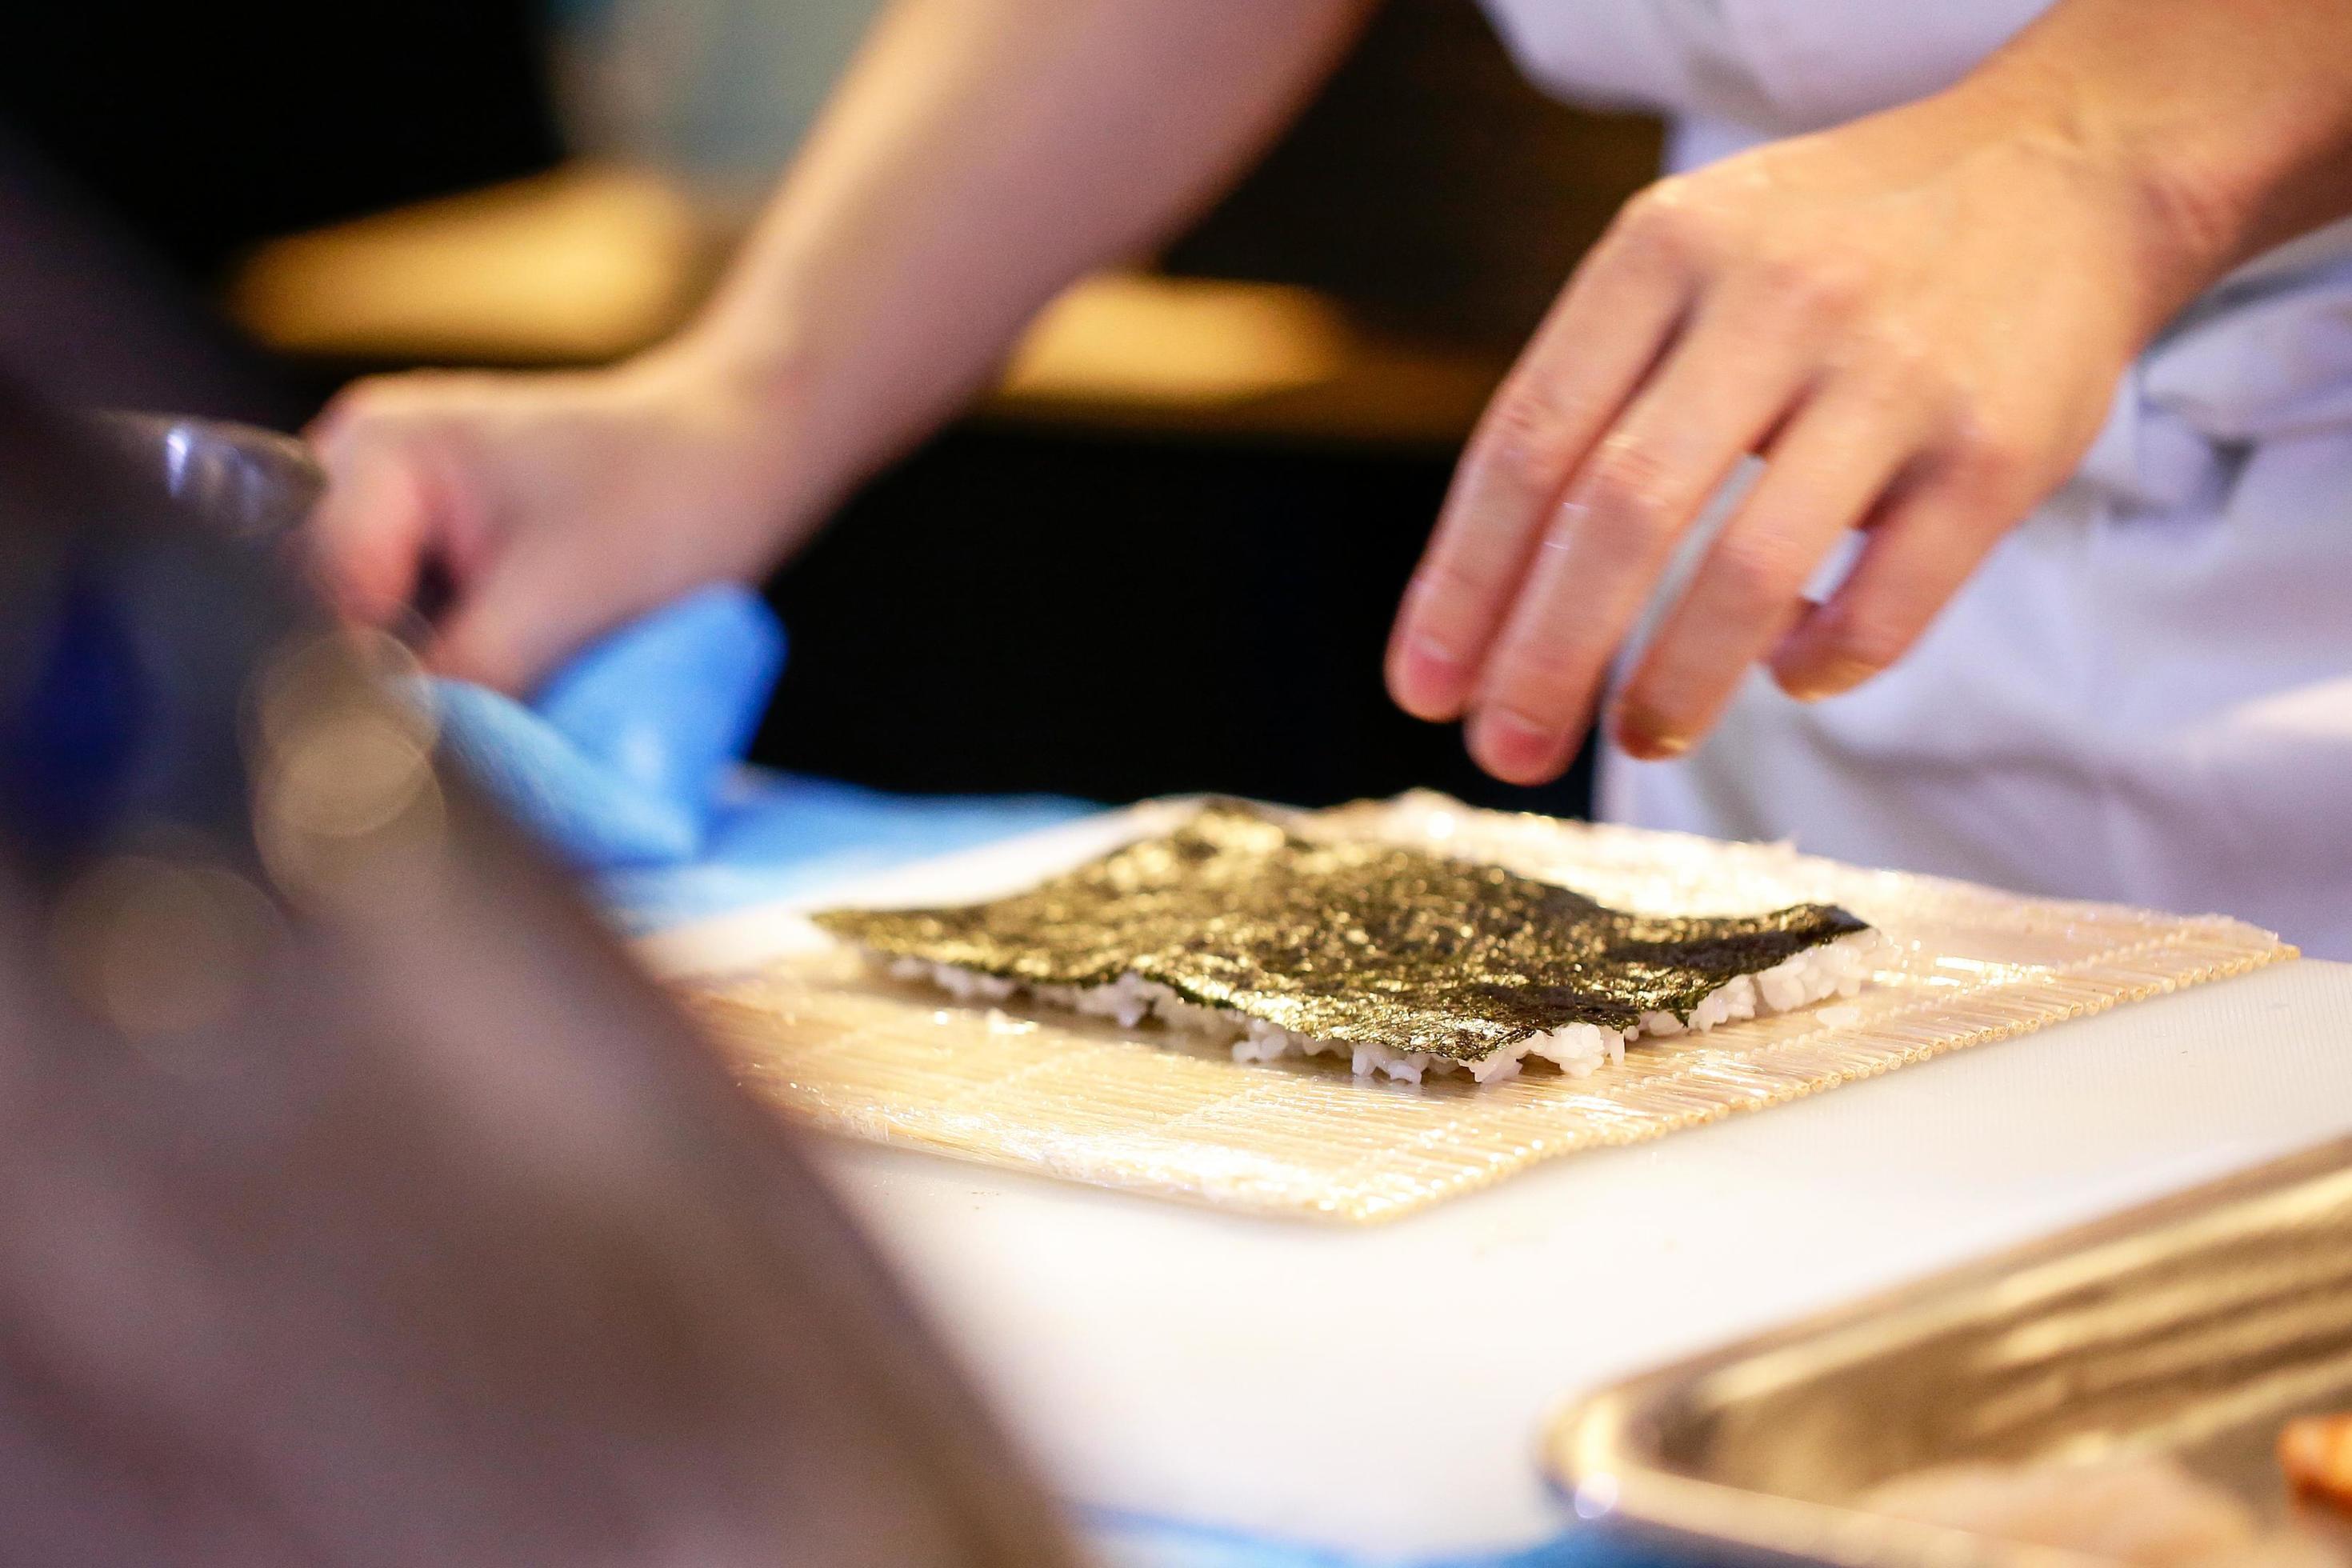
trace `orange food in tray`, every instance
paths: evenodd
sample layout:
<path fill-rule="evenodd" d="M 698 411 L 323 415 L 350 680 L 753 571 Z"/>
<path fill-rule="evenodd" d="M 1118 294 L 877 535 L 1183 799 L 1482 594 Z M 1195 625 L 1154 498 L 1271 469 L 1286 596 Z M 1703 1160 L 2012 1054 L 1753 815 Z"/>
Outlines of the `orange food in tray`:
<path fill-rule="evenodd" d="M 2341 1508 L 2352 1509 L 2352 1413 L 2295 1419 L 2282 1428 L 2277 1448 L 2278 1460 L 2290 1484 L 2305 1496 L 2323 1499 Z"/>

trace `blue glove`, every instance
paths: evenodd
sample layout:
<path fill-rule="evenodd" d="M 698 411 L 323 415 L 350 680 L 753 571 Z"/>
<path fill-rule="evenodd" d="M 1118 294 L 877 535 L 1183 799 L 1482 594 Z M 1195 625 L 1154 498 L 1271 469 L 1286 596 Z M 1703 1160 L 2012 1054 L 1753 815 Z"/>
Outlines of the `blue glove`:
<path fill-rule="evenodd" d="M 593 645 L 547 682 L 529 706 L 481 687 L 441 679 L 428 684 L 445 747 L 509 812 L 575 866 L 590 872 L 682 863 L 702 854 L 717 811 L 719 785 L 749 744 L 786 656 L 783 628 L 760 597 L 740 586 L 705 589 Z"/>

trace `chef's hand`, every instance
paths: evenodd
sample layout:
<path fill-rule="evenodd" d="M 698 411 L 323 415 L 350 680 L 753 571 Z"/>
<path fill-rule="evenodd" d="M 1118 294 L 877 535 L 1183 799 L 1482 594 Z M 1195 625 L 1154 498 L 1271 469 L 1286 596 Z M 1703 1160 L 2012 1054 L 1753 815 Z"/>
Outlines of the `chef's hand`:
<path fill-rule="evenodd" d="M 1370 0 L 1191 0 L 1176 5 L 1116 0 L 891 0 L 711 299 L 677 341 L 619 371 L 568 377 L 409 377 L 362 384 L 331 409 L 316 431 L 333 480 L 316 530 L 327 580 L 350 609 L 370 621 L 398 620 L 428 561 L 447 572 L 457 595 L 426 656 L 438 668 L 521 691 L 584 639 L 709 579 L 754 574 L 788 554 L 857 483 L 916 444 L 987 384 L 1029 317 L 1076 275 L 1143 252 L 1213 198 L 1342 56 Z"/>
<path fill-rule="evenodd" d="M 345 613 L 369 625 L 398 626 L 430 575 L 449 594 L 422 652 L 431 668 L 522 694 L 581 644 L 708 581 L 756 577 L 814 530 L 820 510 L 790 489 L 791 421 L 777 401 L 689 350 L 671 349 L 607 370 L 573 374 L 415 374 L 362 381 L 337 397 L 309 432 L 331 479 L 310 533 L 322 582 Z"/>
<path fill-rule="evenodd" d="M 1619 743 L 1641 759 L 1674 756 L 1703 736 L 1757 660 L 1795 698 L 1811 700 L 1849 689 L 1903 655 L 2001 534 L 2069 475 L 2099 428 L 2124 366 L 2193 287 L 2168 251 L 2163 205 L 2064 134 L 2032 132 L 2011 105 L 1945 96 L 1822 133 L 1776 143 L 1654 186 L 1633 202 L 1577 272 L 1487 410 L 1461 465 L 1391 640 L 1387 679 L 1401 706 L 1431 721 L 1466 717 L 1470 751 L 1493 775 L 1526 784 L 1555 777 L 1572 757 L 1612 658 L 1702 506 L 1750 452 L 1766 465 L 1625 681 L 1613 720 Z M 1808 603 L 1801 590 L 1843 534 L 1869 530 L 1855 567 L 1825 604 Z"/>

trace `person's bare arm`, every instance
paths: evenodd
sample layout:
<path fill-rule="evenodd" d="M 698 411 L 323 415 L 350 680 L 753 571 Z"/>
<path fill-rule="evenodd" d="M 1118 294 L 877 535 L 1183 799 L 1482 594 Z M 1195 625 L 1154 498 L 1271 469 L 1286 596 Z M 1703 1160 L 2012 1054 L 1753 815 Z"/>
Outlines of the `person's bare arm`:
<path fill-rule="evenodd" d="M 2352 0 L 2063 0 L 1953 89 L 1835 130 L 1774 144 L 1659 184 L 1635 201 L 1576 274 L 1481 423 L 1400 615 L 1389 658 L 1390 687 L 1402 707 L 1429 719 L 1466 718 L 1473 753 L 1501 778 L 1534 783 L 1567 766 L 1611 662 L 1685 531 L 1743 455 L 1760 451 L 1767 468 L 1667 616 L 1618 700 L 1616 737 L 1635 757 L 1670 757 L 1706 733 L 1748 667 L 1765 660 L 1786 690 L 1807 700 L 1845 691 L 1902 656 L 1999 538 L 2071 473 L 2099 428 L 2120 372 L 2168 318 L 2233 264 L 2352 209 Z M 1872 531 L 1855 568 L 1826 605 L 1807 604 L 1801 590 L 1838 538 L 1858 525 Z"/>
<path fill-rule="evenodd" d="M 527 686 L 582 640 L 701 581 L 759 572 L 799 542 L 853 484 L 950 413 L 991 373 L 1032 312 L 1074 276 L 1162 238 L 1230 182 L 1329 70 L 1368 8 L 1369 0 L 899 0 L 881 19 L 711 307 L 677 341 L 617 371 L 572 377 L 407 377 L 363 384 L 339 400 L 316 431 L 335 482 L 316 529 L 329 575 L 347 605 L 369 620 L 393 616 L 413 593 L 420 563 L 438 556 L 459 593 L 433 654 L 439 667 L 512 689 Z"/>
<path fill-rule="evenodd" d="M 783 394 L 804 400 L 859 467 L 953 408 L 996 363 L 1019 329 L 1051 295 L 1081 271 L 1131 255 L 1164 237 L 1229 182 L 1327 72 L 1366 6 L 1362 0 L 904 0 L 879 25 L 719 300 L 693 337 Z"/>

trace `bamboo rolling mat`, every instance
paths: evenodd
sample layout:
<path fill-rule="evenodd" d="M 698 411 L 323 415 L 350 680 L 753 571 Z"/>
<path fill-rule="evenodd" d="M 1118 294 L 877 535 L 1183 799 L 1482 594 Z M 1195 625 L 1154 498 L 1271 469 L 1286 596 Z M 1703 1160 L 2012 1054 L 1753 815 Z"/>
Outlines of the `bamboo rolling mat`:
<path fill-rule="evenodd" d="M 1017 1003 L 959 1002 L 929 987 L 884 980 L 814 933 L 754 973 L 688 988 L 687 1000 L 753 1089 L 789 1116 L 831 1131 L 1260 1215 L 1354 1222 L 1386 1220 L 1488 1184 L 1545 1159 L 1648 1139 L 2103 1009 L 2295 956 L 2272 934 L 2222 917 L 2185 918 L 2113 906 L 2042 901 L 1945 879 L 1857 868 L 1780 847 L 1477 811 L 1427 794 L 1301 816 L 1307 833 L 1367 836 L 1499 863 L 1630 910 L 1738 914 L 1813 900 L 1839 903 L 1882 928 L 1895 951 L 1859 997 L 1628 1047 L 1623 1063 L 1576 1079 L 1536 1063 L 1519 1077 L 1486 1087 L 1456 1075 L 1413 1085 L 1353 1078 L 1344 1062 L 1321 1058 L 1243 1064 L 1192 1037 L 1148 1021 L 1133 1029 Z M 1166 827 L 1170 805 L 1135 807 L 1135 836 Z"/>

